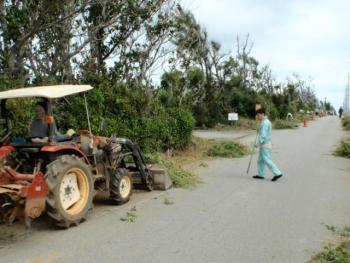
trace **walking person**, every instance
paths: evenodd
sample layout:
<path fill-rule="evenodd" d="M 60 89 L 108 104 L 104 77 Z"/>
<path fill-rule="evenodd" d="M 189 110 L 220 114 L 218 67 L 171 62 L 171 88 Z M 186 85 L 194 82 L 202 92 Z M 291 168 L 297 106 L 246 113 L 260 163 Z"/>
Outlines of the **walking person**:
<path fill-rule="evenodd" d="M 255 146 L 257 148 L 259 148 L 258 169 L 258 175 L 253 176 L 254 179 L 264 179 L 265 175 L 265 165 L 271 170 L 274 176 L 271 181 L 275 181 L 282 177 L 282 173 L 274 163 L 271 156 L 272 149 L 271 136 L 272 131 L 272 127 L 271 123 L 265 115 L 265 109 L 260 109 L 256 111 L 258 119 L 261 121 L 258 132 L 258 139 Z"/>
<path fill-rule="evenodd" d="M 340 118 L 342 117 L 343 109 L 341 106 L 338 111 L 339 115 L 339 119 Z"/>

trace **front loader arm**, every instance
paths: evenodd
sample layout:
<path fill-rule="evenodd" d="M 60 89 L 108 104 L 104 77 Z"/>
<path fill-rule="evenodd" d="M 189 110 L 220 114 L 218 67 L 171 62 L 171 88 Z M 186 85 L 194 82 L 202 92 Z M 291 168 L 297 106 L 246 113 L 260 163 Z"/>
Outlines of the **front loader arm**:
<path fill-rule="evenodd" d="M 129 150 L 130 151 L 131 151 L 134 162 L 141 175 L 142 179 L 146 186 L 149 191 L 153 191 L 153 176 L 148 169 L 146 164 L 145 159 L 138 144 L 133 143 L 132 141 L 124 138 L 115 138 L 111 140 L 112 142 L 117 143 L 123 146 Z"/>

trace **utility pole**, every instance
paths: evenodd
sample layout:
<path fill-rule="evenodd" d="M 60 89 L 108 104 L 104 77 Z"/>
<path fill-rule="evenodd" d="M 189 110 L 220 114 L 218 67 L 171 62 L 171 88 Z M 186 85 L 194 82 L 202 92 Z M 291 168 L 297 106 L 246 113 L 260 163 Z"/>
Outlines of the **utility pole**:
<path fill-rule="evenodd" d="M 349 93 L 350 81 L 350 74 L 348 74 L 346 83 L 345 88 L 345 93 L 343 107 L 344 112 L 348 113 L 350 109 L 349 106 L 349 99 L 350 91 Z"/>
<path fill-rule="evenodd" d="M 350 111 L 349 104 L 349 99 L 350 91 L 349 93 L 350 79 L 350 74 L 348 74 L 348 76 L 345 87 L 345 94 L 343 108 L 344 112 L 348 112 Z"/>
<path fill-rule="evenodd" d="M 349 96 L 350 94 L 349 94 L 350 78 L 350 74 L 348 74 L 347 82 L 346 93 L 346 112 L 349 112 Z"/>

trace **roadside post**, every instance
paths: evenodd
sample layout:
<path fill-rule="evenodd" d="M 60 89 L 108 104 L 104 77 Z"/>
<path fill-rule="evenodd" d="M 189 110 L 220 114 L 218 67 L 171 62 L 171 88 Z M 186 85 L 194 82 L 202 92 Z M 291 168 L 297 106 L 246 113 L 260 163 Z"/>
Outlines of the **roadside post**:
<path fill-rule="evenodd" d="M 238 113 L 228 113 L 228 121 L 230 121 L 235 125 L 239 119 Z"/>

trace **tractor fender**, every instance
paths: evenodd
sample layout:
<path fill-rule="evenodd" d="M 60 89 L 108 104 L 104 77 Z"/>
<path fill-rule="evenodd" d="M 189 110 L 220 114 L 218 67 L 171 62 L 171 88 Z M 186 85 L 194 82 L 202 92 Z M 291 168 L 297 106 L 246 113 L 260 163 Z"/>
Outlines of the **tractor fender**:
<path fill-rule="evenodd" d="M 78 148 L 73 146 L 65 145 L 48 145 L 41 148 L 41 152 L 55 153 L 60 154 L 60 153 L 65 154 L 69 154 L 78 156 L 84 158 L 84 160 L 86 164 L 90 164 L 90 162 L 86 155 Z"/>

